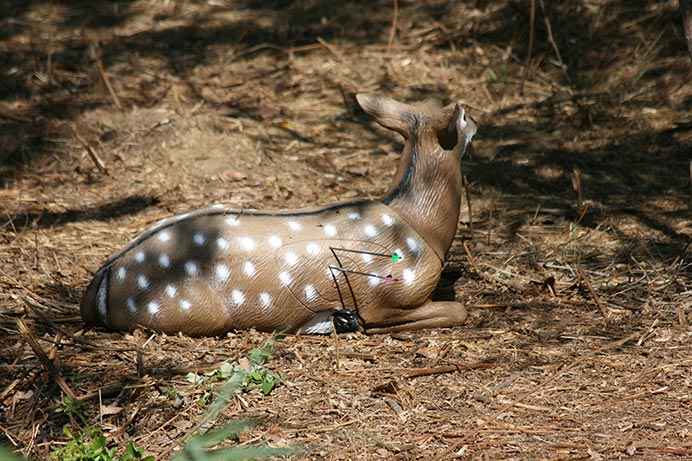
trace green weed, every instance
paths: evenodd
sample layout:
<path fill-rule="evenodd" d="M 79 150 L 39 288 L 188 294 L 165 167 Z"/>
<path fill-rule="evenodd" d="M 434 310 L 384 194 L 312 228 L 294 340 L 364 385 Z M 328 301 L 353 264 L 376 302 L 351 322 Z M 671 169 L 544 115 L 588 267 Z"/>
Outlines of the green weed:
<path fill-rule="evenodd" d="M 69 397 L 65 397 L 61 402 L 61 406 L 56 409 L 56 413 L 66 413 L 76 426 L 74 420 L 75 416 L 85 429 L 72 433 L 69 423 L 63 426 L 63 432 L 66 437 L 66 442 L 61 445 L 54 445 L 50 454 L 50 459 L 57 461 L 155 461 L 153 456 L 143 457 L 143 449 L 138 449 L 131 442 L 127 445 L 123 455 L 117 456 L 115 447 L 108 448 L 107 441 L 100 428 L 91 427 L 79 410 L 82 403 Z"/>
<path fill-rule="evenodd" d="M 297 448 L 276 448 L 265 445 L 239 445 L 217 448 L 223 442 L 237 438 L 241 432 L 259 424 L 256 420 L 249 418 L 231 421 L 216 429 L 207 429 L 213 426 L 218 415 L 228 403 L 236 392 L 245 392 L 258 388 L 266 395 L 283 382 L 281 376 L 265 368 L 263 362 L 272 359 L 271 353 L 255 347 L 250 354 L 235 365 L 225 362 L 216 370 L 204 374 L 212 383 L 224 380 L 224 385 L 220 388 L 204 418 L 199 425 L 200 430 L 184 444 L 183 449 L 171 459 L 175 461 L 225 461 L 266 458 L 296 454 Z M 188 375 L 188 381 L 196 384 L 200 382 L 198 375 L 192 376 Z"/>
<path fill-rule="evenodd" d="M 187 381 L 197 386 L 203 385 L 205 381 L 203 376 L 206 376 L 212 384 L 219 381 L 227 381 L 232 377 L 236 377 L 240 380 L 239 390 L 247 392 L 257 388 L 261 389 L 264 395 L 269 395 L 271 391 L 283 382 L 280 375 L 267 369 L 263 363 L 273 358 L 270 353 L 261 349 L 254 348 L 246 358 L 247 359 L 246 366 L 225 362 L 221 364 L 219 368 L 206 373 L 202 376 L 195 373 L 189 373 L 185 376 Z M 207 392 L 200 397 L 205 404 L 210 396 Z"/>
<path fill-rule="evenodd" d="M 184 445 L 181 451 L 172 458 L 176 461 L 203 461 L 257 459 L 288 455 L 296 452 L 295 448 L 276 448 L 265 445 L 239 445 L 218 448 L 219 445 L 229 440 L 237 439 L 239 433 L 249 428 L 257 426 L 259 422 L 249 418 L 230 422 L 217 429 L 205 430 L 212 426 L 219 413 L 228 403 L 236 392 L 247 392 L 259 388 L 264 395 L 268 395 L 278 386 L 283 383 L 281 376 L 265 367 L 264 363 L 272 358 L 271 354 L 263 349 L 255 348 L 245 357 L 240 359 L 236 365 L 226 361 L 216 370 L 203 374 L 189 373 L 186 377 L 187 381 L 198 387 L 203 387 L 208 383 L 209 387 L 199 399 L 203 404 L 212 403 L 201 423 L 199 433 L 190 438 Z M 81 402 L 65 396 L 56 412 L 66 414 L 72 423 L 62 427 L 66 440 L 64 444 L 54 446 L 51 451 L 50 460 L 55 461 L 155 461 L 153 456 L 143 457 L 144 450 L 136 448 L 132 443 L 127 445 L 123 454 L 117 457 L 115 447 L 109 448 L 106 437 L 100 428 L 91 427 L 80 411 Z M 169 397 L 176 400 L 183 398 L 176 389 L 168 389 Z M 215 385 L 223 383 L 218 392 L 214 392 Z M 78 427 L 83 428 L 76 432 L 69 427 Z"/>

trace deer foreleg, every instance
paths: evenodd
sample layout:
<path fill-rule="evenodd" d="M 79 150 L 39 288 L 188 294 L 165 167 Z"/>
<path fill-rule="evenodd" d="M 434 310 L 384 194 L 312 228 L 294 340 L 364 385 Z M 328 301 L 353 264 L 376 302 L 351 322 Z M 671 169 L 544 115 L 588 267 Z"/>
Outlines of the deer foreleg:
<path fill-rule="evenodd" d="M 422 305 L 413 309 L 387 309 L 382 311 L 370 312 L 364 324 L 364 330 L 366 334 L 392 333 L 430 328 L 449 327 L 462 324 L 467 319 L 467 310 L 461 303 L 450 301 L 436 301 L 428 300 Z"/>

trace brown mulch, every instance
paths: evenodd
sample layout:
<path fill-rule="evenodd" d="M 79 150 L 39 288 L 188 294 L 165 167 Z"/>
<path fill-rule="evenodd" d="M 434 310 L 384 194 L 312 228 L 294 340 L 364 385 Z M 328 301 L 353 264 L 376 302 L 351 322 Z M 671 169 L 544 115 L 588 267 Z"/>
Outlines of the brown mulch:
<path fill-rule="evenodd" d="M 264 364 L 286 381 L 266 397 L 258 390 L 237 394 L 217 419 L 219 423 L 253 416 L 260 422 L 234 442 L 302 447 L 294 459 L 689 459 L 692 455 L 692 106 L 691 66 L 676 2 L 537 2 L 532 33 L 529 2 L 406 2 L 236 1 L 180 2 L 139 0 L 112 2 L 96 9 L 90 2 L 4 2 L 0 38 L 0 443 L 35 459 L 48 459 L 51 446 L 65 441 L 62 426 L 80 424 L 57 410 L 66 395 L 83 401 L 80 412 L 121 452 L 129 441 L 164 460 L 191 435 L 209 407 L 208 388 L 191 383 L 187 373 L 211 371 L 257 347 L 271 349 L 275 358 Z M 402 143 L 395 135 L 375 126 L 353 106 L 353 92 L 375 92 L 410 101 L 433 97 L 461 101 L 480 124 L 472 153 L 464 160 L 467 188 L 458 233 L 437 295 L 466 303 L 471 315 L 464 327 L 389 335 L 328 337 L 274 336 L 255 332 L 232 333 L 222 338 L 190 338 L 139 331 L 131 335 L 84 329 L 78 311 L 79 298 L 94 271 L 111 254 L 159 218 L 216 202 L 263 209 L 301 207 L 355 197 L 378 197 L 388 187 Z"/>

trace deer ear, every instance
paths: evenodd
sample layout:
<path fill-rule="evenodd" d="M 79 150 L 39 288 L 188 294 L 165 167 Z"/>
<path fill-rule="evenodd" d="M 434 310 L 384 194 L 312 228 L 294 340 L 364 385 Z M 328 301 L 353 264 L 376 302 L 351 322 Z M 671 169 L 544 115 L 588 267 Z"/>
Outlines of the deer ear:
<path fill-rule="evenodd" d="M 449 105 L 440 109 L 432 121 L 432 126 L 435 132 L 438 142 L 443 149 L 448 150 L 454 149 L 458 142 L 458 136 L 456 124 L 459 117 L 459 113 L 460 109 L 458 105 L 454 104 Z"/>
<path fill-rule="evenodd" d="M 411 127 L 414 116 L 409 105 L 401 103 L 389 98 L 371 94 L 357 94 L 356 99 L 363 110 L 374 118 L 378 123 L 384 127 L 398 132 L 408 138 L 411 132 Z"/>

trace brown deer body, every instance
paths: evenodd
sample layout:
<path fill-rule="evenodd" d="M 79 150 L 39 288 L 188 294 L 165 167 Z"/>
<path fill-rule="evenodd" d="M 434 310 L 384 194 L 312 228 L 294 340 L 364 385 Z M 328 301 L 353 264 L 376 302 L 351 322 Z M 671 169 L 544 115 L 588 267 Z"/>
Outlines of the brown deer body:
<path fill-rule="evenodd" d="M 311 209 L 270 212 L 240 211 L 219 205 L 166 219 L 146 231 L 104 264 L 88 287 L 81 303 L 82 316 L 88 325 L 102 325 L 115 330 L 130 330 L 140 325 L 160 332 L 211 335 L 251 328 L 263 331 L 301 331 L 307 333 L 330 333 L 334 326 L 339 331 L 389 332 L 460 324 L 466 319 L 466 309 L 457 302 L 434 302 L 429 299 L 439 280 L 445 256 L 454 238 L 458 221 L 461 195 L 460 159 L 475 133 L 475 125 L 458 105 L 443 107 L 432 101 L 412 106 L 374 95 L 358 95 L 359 104 L 381 124 L 402 134 L 407 140 L 392 188 L 380 201 L 356 200 Z"/>

